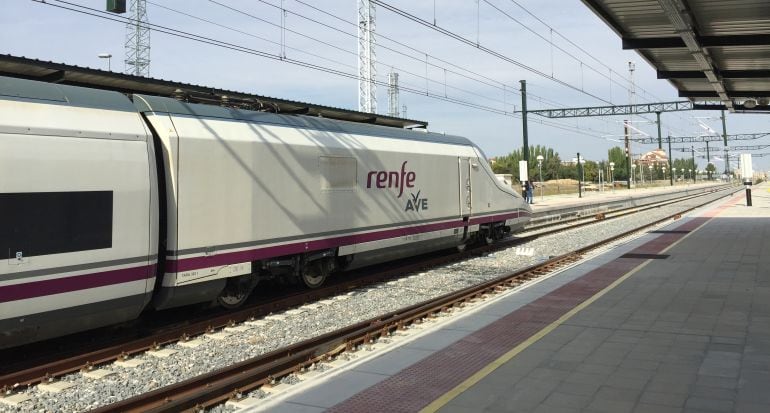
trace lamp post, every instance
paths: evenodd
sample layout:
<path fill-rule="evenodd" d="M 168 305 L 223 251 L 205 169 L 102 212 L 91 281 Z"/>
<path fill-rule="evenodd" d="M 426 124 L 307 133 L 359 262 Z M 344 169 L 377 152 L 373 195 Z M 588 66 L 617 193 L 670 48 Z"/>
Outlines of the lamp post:
<path fill-rule="evenodd" d="M 614 168 L 615 164 L 614 162 L 610 162 L 609 164 L 610 166 L 611 176 L 611 180 L 610 180 L 612 187 L 613 192 L 615 191 L 614 178 Z"/>
<path fill-rule="evenodd" d="M 652 186 L 654 182 L 653 173 L 653 165 L 651 164 L 649 165 L 650 175 L 650 186 Z"/>
<path fill-rule="evenodd" d="M 541 203 L 544 199 L 543 188 L 544 186 L 542 174 L 542 163 L 544 159 L 543 155 L 538 155 L 536 158 L 538 162 L 539 172 L 539 177 L 541 189 Z"/>
<path fill-rule="evenodd" d="M 109 53 L 101 53 L 97 56 L 101 59 L 107 59 L 108 67 L 107 71 L 111 71 L 111 59 L 112 55 Z"/>
<path fill-rule="evenodd" d="M 574 163 L 575 161 L 577 168 L 578 188 L 579 198 L 582 198 L 582 186 L 584 179 L 584 171 L 583 164 L 585 163 L 585 159 L 577 152 L 577 157 L 572 159 Z"/>
<path fill-rule="evenodd" d="M 687 178 L 689 182 L 689 180 L 691 175 L 692 169 L 689 169 L 687 170 L 688 172 Z"/>
<path fill-rule="evenodd" d="M 665 182 L 666 178 L 666 166 L 662 166 L 662 170 L 664 177 L 663 176 Z"/>
<path fill-rule="evenodd" d="M 676 167 L 672 167 L 672 172 L 671 170 L 672 176 L 674 182 L 675 184 L 677 179 L 676 175 L 676 171 L 677 169 Z"/>

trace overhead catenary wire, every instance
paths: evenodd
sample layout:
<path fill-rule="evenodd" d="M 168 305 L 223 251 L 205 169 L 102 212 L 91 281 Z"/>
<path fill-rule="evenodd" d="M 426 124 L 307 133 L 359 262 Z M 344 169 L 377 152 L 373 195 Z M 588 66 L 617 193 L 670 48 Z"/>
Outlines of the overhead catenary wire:
<path fill-rule="evenodd" d="M 265 42 L 280 46 L 284 49 L 292 50 L 296 52 L 304 54 L 333 63 L 343 65 L 352 68 L 356 67 L 353 65 L 337 61 L 318 54 L 292 47 L 261 36 L 218 23 L 208 19 L 197 16 L 151 1 L 147 1 L 147 3 L 159 8 L 175 13 L 203 22 L 228 30 L 247 36 L 261 40 Z M 285 52 L 280 55 L 285 57 Z"/>
<path fill-rule="evenodd" d="M 436 84 L 460 92 L 490 100 L 505 105 L 513 105 L 507 102 L 461 88 L 449 85 L 445 82 L 440 82 L 418 74 L 414 72 L 385 63 L 378 63 L 383 67 L 396 68 L 401 72 Z M 350 36 L 355 37 L 354 35 L 308 17 L 293 11 L 271 3 L 264 0 L 257 0 L 262 3 L 288 13 Z M 276 24 L 237 8 L 227 5 L 215 0 L 209 0 L 210 2 L 235 12 L 255 19 L 276 27 L 280 27 Z M 355 53 L 320 40 L 316 38 L 297 31 L 288 29 L 290 32 L 311 40 L 334 48 L 345 53 L 354 55 Z M 431 66 L 474 80 L 479 81 L 477 79 L 473 79 L 456 72 L 431 63 Z M 213 23 L 205 19 L 200 19 L 204 21 L 245 34 L 245 32 L 217 23 Z M 328 15 L 347 23 L 354 25 L 355 24 L 328 13 L 329 12 L 322 11 Z M 343 63 L 326 58 L 324 60 L 344 65 Z M 164 6 L 160 6 L 168 10 L 179 12 L 179 11 Z M 536 96 L 534 100 L 547 101 L 547 100 Z M 188 13 L 181 12 L 179 13 L 196 18 Z M 414 57 L 398 52 L 407 57 L 414 58 Z M 298 0 L 299 3 L 306 5 L 307 3 Z M 317 56 L 316 54 L 306 53 L 312 56 Z M 443 62 L 450 63 L 443 60 L 433 57 Z M 502 89 L 505 91 L 513 91 L 510 89 Z M 557 102 L 550 101 L 550 103 L 561 104 Z M 321 11 L 321 10 L 311 6 L 315 10 Z M 475 72 L 469 71 L 472 73 L 483 76 Z M 282 30 L 288 30 L 284 27 L 281 27 Z M 297 51 L 301 49 L 291 48 Z M 427 90 L 425 94 L 430 94 Z M 460 66 L 453 65 L 455 68 Z M 345 66 L 352 67 L 349 64 Z M 461 69 L 467 71 L 469 69 Z M 499 83 L 504 86 L 504 83 Z M 517 91 L 513 90 L 514 94 Z M 417 90 L 418 88 L 412 87 Z M 390 50 L 396 50 L 388 48 Z"/>
<path fill-rule="evenodd" d="M 508 93 L 520 95 L 515 88 L 507 86 L 504 82 L 492 79 L 479 73 L 431 55 L 426 52 L 414 48 L 404 43 L 378 33 L 378 39 L 386 39 L 400 46 L 425 56 L 425 61 L 420 57 L 415 57 L 389 47 L 380 45 L 380 47 L 416 61 L 447 72 L 502 90 L 504 95 Z M 356 35 L 345 31 L 302 14 L 265 0 L 258 0 L 259 2 L 283 12 L 287 12 L 297 17 L 354 38 Z M 466 93 L 488 99 L 490 97 L 456 87 L 447 86 L 446 82 L 443 83 L 404 69 L 399 68 L 400 71 L 436 84 Z M 340 17 L 300 0 L 294 0 L 298 3 L 310 8 L 315 11 L 357 28 L 356 23 L 348 21 Z M 495 83 L 494 85 L 432 63 L 434 60 Z M 529 92 L 528 96 L 539 102 L 561 107 L 567 106 L 565 104 L 547 99 Z M 251 15 L 215 0 L 208 1 L 246 15 Z M 394 64 L 378 63 L 384 68 L 394 68 Z M 312 40 L 316 39 L 313 37 L 292 31 Z M 496 100 L 498 103 L 509 104 L 508 102 Z M 261 21 L 265 19 L 256 18 Z"/>
<path fill-rule="evenodd" d="M 280 10 L 285 11 L 293 15 L 336 31 L 341 33 L 355 37 L 356 36 L 327 24 L 288 9 L 282 8 L 282 6 L 271 3 L 265 0 L 258 0 L 259 2 Z M 542 120 L 537 122 L 549 126 L 584 134 L 593 137 L 600 137 L 599 132 L 591 130 L 592 133 L 583 133 L 588 128 L 577 128 L 551 121 Z M 314 10 L 318 11 L 343 22 L 353 25 L 355 28 L 355 23 L 347 21 L 337 16 L 312 6 L 301 0 L 295 0 L 299 3 L 306 5 Z M 236 12 L 249 16 L 252 15 L 229 5 L 224 5 L 216 0 L 208 0 L 211 2 Z M 400 69 L 402 71 L 413 76 L 424 79 L 441 85 L 447 87 L 446 83 L 442 83 L 428 78 L 428 77 L 416 74 L 416 73 Z M 448 86 L 449 88 L 478 96 L 480 95 L 460 88 Z M 402 43 L 398 42 L 399 44 L 421 53 L 423 52 Z M 433 66 L 447 71 L 447 69 L 436 65 Z M 412 56 L 406 55 L 400 52 L 395 51 L 407 57 L 413 58 Z M 381 65 L 388 67 L 393 67 L 392 65 L 386 64 Z M 431 94 L 426 90 L 426 94 L 432 96 L 436 94 Z M 386 48 L 390 51 L 395 49 Z M 454 74 L 458 72 L 449 71 Z M 381 38 L 385 36 L 377 35 Z M 520 116 L 514 116 L 519 118 Z"/>
<path fill-rule="evenodd" d="M 285 49 L 293 50 L 305 54 L 333 63 L 341 65 L 356 70 L 356 66 L 322 56 L 283 44 L 225 25 L 203 18 L 149 1 L 150 4 L 167 10 L 232 31 L 262 40 L 277 45 L 281 46 Z M 504 101 L 493 97 L 455 86 L 447 85 L 446 82 L 441 82 L 388 63 L 378 62 L 379 67 L 398 69 L 399 72 L 413 76 L 453 90 L 505 105 L 509 104 Z M 307 39 L 333 48 L 343 53 L 358 56 L 355 52 L 332 44 L 319 39 L 294 30 L 282 27 L 282 29 Z M 212 2 L 234 12 L 238 13 L 276 27 L 281 27 L 276 24 L 249 13 L 237 8 L 225 5 L 213 0 L 209 0 Z M 286 58 L 285 52 L 281 57 Z M 413 87 L 416 91 L 419 88 Z M 402 81 L 402 85 L 407 84 Z"/>
<path fill-rule="evenodd" d="M 614 70 L 603 61 L 592 54 L 550 25 L 516 0 L 508 0 L 517 6 L 533 18 L 548 28 L 550 32 L 555 34 L 563 39 L 571 45 L 596 62 L 607 69 L 608 69 L 609 73 L 606 77 L 613 83 L 617 84 L 628 91 L 628 87 L 619 82 L 614 82 L 611 78 L 613 73 L 626 82 L 630 82 L 630 80 L 618 72 Z M 642 87 L 638 89 L 642 91 L 658 101 L 663 100 Z"/>
<path fill-rule="evenodd" d="M 307 68 L 352 79 L 357 79 L 357 74 L 349 73 L 339 70 L 322 66 L 308 62 L 289 58 L 284 58 L 279 55 L 246 47 L 200 35 L 148 22 L 147 26 L 153 31 L 228 49 L 280 61 Z M 131 18 L 114 16 L 107 12 L 62 0 L 32 0 L 36 3 L 55 7 L 91 16 L 124 24 L 128 21 L 135 21 Z M 512 116 L 512 112 L 447 96 L 426 93 L 422 90 L 405 87 L 399 88 L 407 92 L 453 103 L 501 115 Z M 387 86 L 386 81 L 374 80 L 378 85 Z M 63 3 L 69 6 L 64 6 L 53 2 Z M 84 10 L 79 10 L 72 7 L 77 7 Z"/>
<path fill-rule="evenodd" d="M 283 57 L 283 56 L 219 40 L 209 37 L 175 29 L 154 23 L 147 23 L 148 28 L 154 31 L 198 42 L 271 59 L 323 72 L 353 79 L 357 79 L 357 75 L 307 62 Z M 134 19 L 126 17 L 119 17 L 107 12 L 62 0 L 51 0 L 47 1 L 33 0 L 37 3 L 55 7 L 86 15 L 124 24 Z M 506 116 L 518 117 L 511 112 L 488 106 L 466 101 L 452 97 L 429 93 L 404 86 L 404 91 L 459 105 Z M 584 135 L 602 139 L 599 133 L 595 134 L 590 130 L 580 129 L 550 121 L 542 120 L 536 122 L 548 126 L 577 133 Z M 377 81 L 378 84 L 385 86 L 385 82 Z"/>
<path fill-rule="evenodd" d="M 612 103 L 606 99 L 592 93 L 586 91 L 579 87 L 545 73 L 508 56 L 479 44 L 474 43 L 473 41 L 462 36 L 438 25 L 435 25 L 401 9 L 379 0 L 371 0 L 376 4 L 383 8 L 414 22 L 429 28 L 451 38 L 455 39 L 461 42 L 509 63 L 545 78 L 598 100 L 612 105 Z"/>
<path fill-rule="evenodd" d="M 517 6 L 530 16 L 549 29 L 550 33 L 554 33 L 581 52 L 608 70 L 609 74 L 604 77 L 610 80 L 610 92 L 613 82 L 628 91 L 630 89 L 622 83 L 612 80 L 612 74 L 615 73 L 615 75 L 629 84 L 631 80 L 620 73 L 613 70 L 611 67 L 576 43 L 539 17 L 519 2 L 515 0 L 508 0 Z M 655 99 L 652 101 L 660 101 L 665 100 L 642 87 L 637 87 L 637 89 L 650 98 Z M 688 119 L 677 113 L 673 114 L 679 119 L 692 124 Z M 515 21 L 534 33 L 534 31 L 523 23 L 514 19 Z M 539 35 L 538 36 L 552 45 L 556 47 L 552 40 L 548 40 Z M 609 96 L 612 96 L 611 91 Z M 643 118 L 647 119 L 646 117 L 642 116 Z M 487 0 L 485 2 L 489 3 Z"/>
<path fill-rule="evenodd" d="M 473 47 L 534 73 L 545 78 L 606 103 L 612 104 L 612 102 L 586 91 L 581 87 L 576 86 L 549 75 L 543 72 L 524 64 L 493 50 L 487 48 L 436 24 L 432 24 L 401 9 L 379 0 L 371 0 L 376 4 L 394 13 L 419 24 Z M 581 68 L 584 62 L 581 61 Z"/>
<path fill-rule="evenodd" d="M 410 55 L 382 44 L 378 44 L 378 48 L 384 49 L 402 56 L 452 74 L 466 78 L 497 89 L 505 93 L 511 93 L 521 96 L 515 85 L 510 85 L 502 81 L 490 78 L 490 77 L 440 58 L 406 44 L 381 33 L 378 33 L 378 41 L 385 40 L 416 53 L 418 56 Z M 357 35 L 343 30 L 304 15 L 295 11 L 283 8 L 289 13 L 295 16 L 351 37 L 355 38 Z M 320 13 L 351 26 L 357 28 L 357 23 L 346 20 L 323 9 L 319 8 L 301 0 L 294 0 L 298 3 Z M 549 100 L 535 94 L 529 94 L 534 100 L 559 106 L 564 106 L 564 104 Z M 259 2 L 275 8 L 279 9 L 282 7 L 264 0 L 258 0 Z M 442 66 L 433 63 L 434 61 L 446 65 Z M 470 74 L 470 76 L 459 72 L 457 70 L 461 71 Z M 455 71 L 446 67 L 447 66 L 456 69 Z M 215 3 L 220 4 L 213 0 L 209 0 Z M 426 55 L 428 57 L 423 60 Z"/>
<path fill-rule="evenodd" d="M 626 87 L 621 83 L 616 81 L 591 65 L 585 62 L 578 57 L 569 52 L 537 32 L 507 12 L 496 5 L 491 3 L 489 0 L 482 0 L 495 10 L 509 19 L 515 22 L 528 31 L 549 44 L 576 61 L 580 63 L 581 67 L 586 67 L 597 74 L 614 82 L 622 87 Z M 553 77 L 553 68 L 552 70 L 551 77 Z M 553 32 L 552 27 L 550 32 Z"/>

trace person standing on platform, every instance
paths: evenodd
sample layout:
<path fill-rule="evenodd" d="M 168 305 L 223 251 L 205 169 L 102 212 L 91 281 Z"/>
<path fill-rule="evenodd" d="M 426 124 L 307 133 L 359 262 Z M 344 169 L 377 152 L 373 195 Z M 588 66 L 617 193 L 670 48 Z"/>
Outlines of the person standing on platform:
<path fill-rule="evenodd" d="M 533 204 L 533 192 L 534 186 L 531 181 L 526 181 L 527 203 L 528 202 L 529 204 Z"/>
<path fill-rule="evenodd" d="M 528 194 L 527 189 L 529 186 L 528 181 L 525 181 L 521 183 L 521 197 L 524 198 L 524 202 L 529 202 Z"/>

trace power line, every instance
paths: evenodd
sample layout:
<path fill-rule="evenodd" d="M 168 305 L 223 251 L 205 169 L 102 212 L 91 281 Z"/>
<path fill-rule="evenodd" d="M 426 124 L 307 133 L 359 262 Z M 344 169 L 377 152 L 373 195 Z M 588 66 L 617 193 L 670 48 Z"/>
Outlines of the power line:
<path fill-rule="evenodd" d="M 377 38 L 387 40 L 399 46 L 419 54 L 419 58 L 380 44 L 379 47 L 413 60 L 423 63 L 436 68 L 446 70 L 450 73 L 502 90 L 505 93 L 511 92 L 520 96 L 515 85 L 509 85 L 502 81 L 494 79 L 482 74 L 450 62 L 413 47 L 388 36 L 379 33 Z M 301 0 L 295 0 L 296 2 L 305 6 L 315 11 L 357 28 L 357 23 L 351 22 Z M 295 12 L 287 10 L 290 13 L 302 18 L 346 35 L 352 36 L 350 33 Z M 430 60 L 439 62 L 448 66 L 467 73 L 479 78 L 477 79 L 429 62 Z M 536 95 L 528 94 L 539 101 L 547 102 L 547 99 Z M 279 7 L 264 0 L 257 0 L 274 7 Z M 422 56 L 426 56 L 430 59 L 422 60 Z M 558 106 L 563 104 L 551 101 Z"/>
<path fill-rule="evenodd" d="M 405 57 L 430 66 L 480 83 L 497 89 L 507 93 L 511 92 L 516 95 L 520 95 L 515 86 L 511 86 L 502 81 L 496 80 L 472 70 L 462 67 L 418 49 L 385 35 L 378 33 L 378 39 L 385 39 L 411 51 L 418 53 L 422 56 L 426 56 L 425 60 L 379 44 L 378 47 L 395 53 Z M 319 25 L 349 36 L 356 37 L 345 31 L 288 9 L 283 9 L 279 6 L 271 3 L 265 0 L 257 0 L 262 3 L 280 10 L 285 10 L 289 13 L 301 18 Z M 300 0 L 295 1 L 315 11 L 357 28 L 357 24 L 344 19 L 338 16 Z M 566 106 L 566 104 L 547 99 L 541 96 L 529 92 L 528 97 L 534 98 L 533 100 L 543 103 L 547 103 L 554 106 Z M 488 81 L 486 82 L 463 74 L 429 62 L 428 58 L 442 63 Z M 497 84 L 491 84 L 487 82 L 492 82 Z"/>
<path fill-rule="evenodd" d="M 611 78 L 613 73 L 614 73 L 626 82 L 630 82 L 630 80 L 619 73 L 614 71 L 611 67 L 595 56 L 574 42 L 568 37 L 564 35 L 532 12 L 527 8 L 515 0 L 508 0 L 523 10 L 532 17 L 549 29 L 551 33 L 555 33 L 567 42 L 598 63 L 609 70 L 609 74 L 608 78 L 612 84 L 613 83 L 620 85 L 624 89 L 628 90 L 629 88 L 618 82 L 613 82 Z M 644 88 L 639 87 L 639 90 L 656 101 L 660 101 L 664 100 Z M 675 116 L 684 121 L 693 124 L 695 124 L 679 114 L 674 114 Z M 547 42 L 554 46 L 556 45 L 551 41 Z"/>
<path fill-rule="evenodd" d="M 479 73 L 452 63 L 423 51 L 410 46 L 378 32 L 377 39 L 384 39 L 409 50 L 418 53 L 420 57 L 413 56 L 393 48 L 383 45 L 380 41 L 378 48 L 387 50 L 396 54 L 433 68 L 474 81 L 499 90 L 504 94 L 509 93 L 520 95 L 515 87 L 498 80 L 493 79 Z M 307 21 L 350 37 L 357 38 L 355 35 L 333 26 L 302 14 L 264 0 L 257 0 L 266 5 L 286 12 Z M 333 18 L 353 27 L 357 28 L 358 24 L 347 20 L 300 0 L 295 0 L 299 3 L 315 11 Z M 529 94 L 537 101 L 562 106 L 563 104 L 551 101 L 537 95 Z M 431 61 L 436 61 L 461 71 L 471 74 L 472 76 L 467 75 L 443 66 L 436 65 Z M 312 36 L 303 35 L 303 37 L 309 37 L 312 41 Z M 428 79 L 424 76 L 418 76 L 426 80 Z M 392 65 L 382 64 L 386 66 L 392 67 Z M 403 69 L 399 68 L 400 71 L 407 72 Z M 215 3 L 220 4 L 213 0 L 209 0 Z"/>
<path fill-rule="evenodd" d="M 154 31 L 243 53 L 254 55 L 288 63 L 299 66 L 352 79 L 357 79 L 357 75 L 299 60 L 288 58 L 266 52 L 200 35 L 164 26 L 154 23 L 146 23 L 146 27 Z M 63 0 L 32 0 L 38 3 L 78 13 L 89 16 L 124 24 L 133 20 L 127 17 L 119 17 L 100 10 L 76 4 Z M 519 117 L 510 112 L 448 96 L 443 96 L 408 87 L 400 86 L 401 90 L 439 100 L 496 114 L 512 117 Z M 537 121 L 543 125 L 569 131 L 583 135 L 601 138 L 601 136 L 592 134 L 584 129 L 574 128 L 570 126 L 546 121 Z M 377 81 L 381 85 L 386 86 L 385 82 Z M 67 5 L 55 4 L 51 3 L 52 1 Z"/>
<path fill-rule="evenodd" d="M 484 0 L 484 2 L 504 16 L 520 25 L 528 31 L 573 59 L 599 75 L 606 78 L 622 87 L 624 87 L 621 83 L 612 80 L 611 76 L 608 76 L 592 66 L 584 62 L 579 58 L 570 53 L 554 43 L 554 42 L 546 38 L 505 11 L 493 4 L 488 0 Z M 552 72 L 551 76 L 553 76 Z"/>
<path fill-rule="evenodd" d="M 460 92 L 475 96 L 505 105 L 507 103 L 503 101 L 465 89 L 453 86 L 449 86 L 443 83 L 402 68 L 384 63 L 379 61 L 378 65 L 388 68 L 398 69 L 399 72 L 413 76 Z M 321 40 L 316 37 L 312 36 L 293 30 L 284 28 L 284 30 L 310 40 L 330 47 L 342 52 L 357 57 L 357 53 Z M 211 2 L 232 11 L 268 24 L 277 27 L 281 27 L 276 24 L 232 6 L 226 5 L 214 0 L 208 0 Z M 162 6 L 160 7 L 173 11 L 201 20 L 208 22 L 217 26 L 229 29 L 243 34 L 262 39 L 261 37 L 249 34 L 240 30 L 204 19 L 198 18 L 189 14 Z M 357 70 L 356 66 L 350 65 L 331 59 L 290 47 L 284 45 L 285 48 L 296 50 L 309 55 L 331 62 L 352 68 Z M 285 9 L 281 9 L 295 15 L 316 23 L 323 24 L 315 20 L 306 17 Z M 279 8 L 278 6 L 259 0 L 269 6 Z M 267 40 L 269 43 L 278 44 L 277 42 Z M 355 38 L 357 36 L 342 32 Z M 323 26 L 338 30 L 338 29 L 325 25 Z M 377 84 L 388 84 L 381 81 Z"/>
<path fill-rule="evenodd" d="M 524 6 L 515 0 L 508 0 L 523 10 L 532 17 L 549 29 L 551 32 L 556 34 L 563 39 L 602 66 L 609 70 L 610 76 L 614 73 L 623 80 L 629 83 L 629 79 L 625 77 L 621 74 L 615 71 L 609 66 L 589 52 L 587 51 L 547 23 Z M 643 91 L 657 100 L 663 100 L 642 88 L 639 89 Z M 621 83 L 617 82 L 612 82 L 619 85 L 628 91 L 628 88 Z M 555 46 L 552 41 L 547 41 L 550 43 Z M 519 22 L 520 24 L 524 24 Z M 610 79 L 611 83 L 612 79 Z"/>
<path fill-rule="evenodd" d="M 152 2 L 148 1 L 152 5 L 193 19 L 211 24 L 221 28 L 261 40 L 291 50 L 333 63 L 356 70 L 356 66 L 348 64 L 297 48 L 292 47 L 269 39 L 203 18 L 175 9 Z M 447 88 L 505 105 L 507 102 L 465 89 L 444 84 L 439 81 L 423 77 L 423 76 L 399 67 L 389 66 L 396 69 L 403 73 L 420 78 Z M 342 52 L 354 55 L 356 54 L 353 52 L 293 30 L 288 31 L 309 39 L 334 48 Z M 229 6 L 223 6 L 230 10 L 258 20 L 271 25 L 278 27 L 276 24 L 243 11 Z M 382 66 L 388 66 L 386 63 L 378 63 Z M 211 2 L 220 5 L 215 0 Z M 285 53 L 281 58 L 286 58 Z M 415 91 L 420 88 L 414 87 Z"/>
<path fill-rule="evenodd" d="M 355 69 L 355 66 L 324 57 L 324 56 L 281 44 L 281 43 L 247 32 L 203 18 L 175 9 L 153 2 L 148 0 L 148 3 L 171 12 L 175 13 L 222 28 L 228 30 L 247 36 L 261 40 L 265 42 L 273 44 L 277 46 L 283 46 L 284 48 L 292 50 L 296 52 L 304 54 L 333 63 L 338 64 Z M 265 21 L 266 23 L 273 24 L 273 23 Z M 348 52 L 350 51 L 342 50 Z"/>
<path fill-rule="evenodd" d="M 559 79 L 498 52 L 476 43 L 466 38 L 440 26 L 435 25 L 394 6 L 379 0 L 371 0 L 376 4 L 390 11 L 407 19 L 471 46 L 500 59 L 550 80 L 603 102 L 613 104 L 610 101 L 586 91 L 581 88 Z"/>
<path fill-rule="evenodd" d="M 357 79 L 357 75 L 299 60 L 288 58 L 282 58 L 281 56 L 239 45 L 214 39 L 209 37 L 195 34 L 149 22 L 146 26 L 154 31 L 227 49 L 280 61 L 307 68 L 352 79 Z M 100 10 L 62 0 L 32 0 L 37 3 L 67 10 L 90 16 L 125 24 L 132 18 L 111 16 Z M 401 90 L 428 97 L 501 115 L 512 116 L 512 113 L 500 109 L 463 100 L 448 96 L 443 96 L 430 93 L 426 93 L 421 90 L 401 86 Z M 376 84 L 386 86 L 388 84 L 378 80 Z M 53 1 L 69 5 L 65 6 L 51 3 Z"/>

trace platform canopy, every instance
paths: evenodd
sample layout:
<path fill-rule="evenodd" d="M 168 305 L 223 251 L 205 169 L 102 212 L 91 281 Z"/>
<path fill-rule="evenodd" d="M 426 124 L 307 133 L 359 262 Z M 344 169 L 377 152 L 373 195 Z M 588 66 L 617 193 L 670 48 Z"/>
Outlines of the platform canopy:
<path fill-rule="evenodd" d="M 623 48 L 635 50 L 657 70 L 658 78 L 669 80 L 681 96 L 694 101 L 719 101 L 725 109 L 738 112 L 770 112 L 770 3 L 766 0 L 581 0 L 622 38 Z"/>
<path fill-rule="evenodd" d="M 262 110 L 286 114 L 300 114 L 400 128 L 427 128 L 427 122 L 399 118 L 270 97 L 244 92 L 233 91 L 160 79 L 150 78 L 65 64 L 0 54 L 0 76 L 8 76 L 61 84 L 111 90 L 129 94 L 143 94 L 178 98 L 190 102 L 239 107 L 246 109 Z"/>

